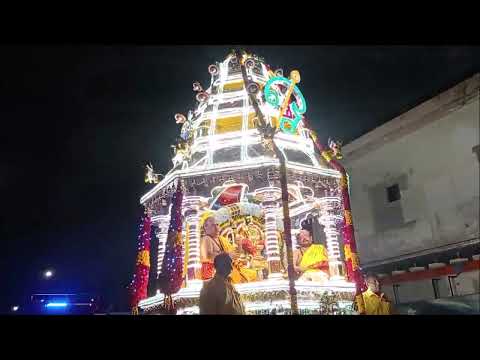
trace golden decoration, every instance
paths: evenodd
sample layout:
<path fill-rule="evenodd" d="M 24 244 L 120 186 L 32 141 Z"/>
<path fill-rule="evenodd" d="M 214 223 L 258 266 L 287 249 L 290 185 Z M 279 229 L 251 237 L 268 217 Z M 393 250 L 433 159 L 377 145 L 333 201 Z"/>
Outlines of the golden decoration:
<path fill-rule="evenodd" d="M 290 74 L 290 78 L 291 82 L 289 88 L 288 88 L 286 93 L 282 104 L 280 108 L 279 116 L 280 120 L 283 116 L 289 104 L 289 101 L 294 89 L 295 85 L 300 82 L 301 76 L 300 78 L 300 74 L 297 70 L 293 70 Z"/>
<path fill-rule="evenodd" d="M 182 233 L 180 232 L 176 232 L 175 241 L 176 245 L 181 245 L 183 240 L 182 237 Z"/>
<path fill-rule="evenodd" d="M 359 259 L 357 253 L 352 253 L 352 270 L 355 271 L 359 268 Z"/>
<path fill-rule="evenodd" d="M 352 257 L 352 253 L 351 248 L 349 244 L 347 244 L 345 245 L 344 246 L 345 260 L 347 261 L 351 259 Z"/>
<path fill-rule="evenodd" d="M 145 250 L 143 250 L 139 252 L 137 258 L 137 264 L 140 264 L 145 266 L 150 267 L 150 264 L 149 251 Z"/>
<path fill-rule="evenodd" d="M 329 151 L 326 150 L 321 152 L 322 157 L 328 162 L 329 162 L 333 159 L 332 158 Z"/>
<path fill-rule="evenodd" d="M 351 211 L 349 210 L 344 210 L 344 214 L 345 220 L 346 225 L 352 225 L 352 218 Z"/>
<path fill-rule="evenodd" d="M 359 260 L 358 256 L 356 252 L 352 252 L 351 248 L 349 244 L 346 244 L 344 247 L 345 257 L 346 261 L 349 261 L 350 259 L 352 266 L 352 270 L 354 271 L 359 268 Z"/>
<path fill-rule="evenodd" d="M 235 204 L 231 204 L 233 205 L 228 205 L 227 208 L 229 212 L 229 214 L 231 218 L 234 218 L 239 216 L 241 211 L 239 206 Z"/>

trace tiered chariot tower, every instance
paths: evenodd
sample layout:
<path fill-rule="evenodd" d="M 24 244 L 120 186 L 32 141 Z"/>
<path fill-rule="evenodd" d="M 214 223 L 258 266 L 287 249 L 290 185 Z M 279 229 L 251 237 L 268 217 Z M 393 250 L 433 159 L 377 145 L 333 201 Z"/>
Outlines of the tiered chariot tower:
<path fill-rule="evenodd" d="M 355 292 L 355 283 L 347 281 L 342 232 L 344 209 L 340 188 L 342 175 L 317 152 L 305 122 L 306 102 L 296 82 L 284 76 L 282 69 L 272 70 L 263 59 L 251 54 L 231 52 L 224 61 L 208 66 L 212 81 L 205 90 L 199 83 L 193 83 L 198 106 L 186 115 L 175 114 L 176 123 L 181 125 L 180 136 L 173 159 L 173 168 L 140 199 L 141 204 L 150 211 L 152 223 L 158 242 L 157 265 L 160 273 L 164 254 L 170 216 L 172 194 L 177 181 L 181 180 L 184 185 L 183 213 L 184 285 L 174 297 L 179 314 L 198 313 L 198 297 L 203 282 L 201 276 L 200 247 L 202 239 L 201 217 L 206 211 L 213 212 L 221 234 L 233 244 L 238 236 L 247 237 L 255 247 L 255 252 L 247 253 L 239 249 L 239 255 L 246 267 L 256 271 L 256 280 L 235 285 L 242 296 L 248 312 L 253 313 L 288 310 L 290 306 L 280 178 L 280 161 L 268 145 L 259 128 L 258 111 L 263 115 L 264 121 L 277 131 L 274 142 L 285 158 L 288 187 L 288 205 L 291 222 L 291 234 L 294 250 L 297 245 L 295 239 L 303 220 L 313 217 L 315 242 L 323 242 L 328 252 L 329 280 L 320 282 L 296 280 L 299 313 L 312 313 L 321 312 L 328 294 L 335 298 L 336 312 L 350 308 Z M 156 313 L 163 301 L 163 294 L 158 291 L 156 295 L 141 301 L 139 306 L 145 313 Z M 323 237 L 317 229 L 324 229 Z M 316 226 L 320 222 L 324 227 Z"/>

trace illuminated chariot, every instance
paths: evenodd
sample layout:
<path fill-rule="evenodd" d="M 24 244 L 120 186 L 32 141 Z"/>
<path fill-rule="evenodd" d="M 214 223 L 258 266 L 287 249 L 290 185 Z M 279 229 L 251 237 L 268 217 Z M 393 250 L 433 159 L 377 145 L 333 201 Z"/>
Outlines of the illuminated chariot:
<path fill-rule="evenodd" d="M 258 56 L 237 51 L 229 54 L 223 62 L 210 65 L 211 83 L 206 90 L 198 83 L 194 83 L 198 107 L 186 115 L 178 114 L 174 117 L 182 129 L 173 158 L 173 168 L 160 180 L 149 165 L 146 181 L 156 184 L 140 200 L 150 216 L 153 232 L 158 240 L 157 275 L 161 275 L 171 218 L 172 198 L 179 180 L 183 189 L 181 242 L 182 246 L 183 282 L 179 291 L 172 295 L 178 314 L 198 313 L 198 298 L 204 279 L 202 274 L 201 245 L 205 235 L 202 221 L 208 212 L 218 226 L 220 235 L 234 247 L 237 261 L 253 275 L 249 279 L 235 284 L 244 301 L 247 313 L 291 313 L 291 298 L 294 292 L 299 313 L 351 313 L 358 273 L 358 259 L 356 255 L 348 196 L 348 178 L 336 160 L 341 157 L 338 143 L 331 142 L 328 149 L 321 147 L 312 131 L 308 128 L 305 116 L 307 104 L 297 84 L 300 80 L 298 72 L 292 72 L 288 79 L 281 69 L 273 70 Z M 287 271 L 297 245 L 297 236 L 306 220 L 312 225 L 313 244 L 323 245 L 326 250 L 328 265 L 322 281 L 308 280 L 301 277 L 294 279 Z M 138 305 L 143 313 L 158 314 L 164 304 L 164 294 L 158 289 L 155 295 L 141 300 Z M 282 172 L 287 177 L 283 189 L 287 194 L 282 197 Z M 290 234 L 285 233 L 285 223 L 290 229 Z M 284 221 L 286 210 L 290 221 Z M 288 201 L 288 210 L 283 206 Z"/>

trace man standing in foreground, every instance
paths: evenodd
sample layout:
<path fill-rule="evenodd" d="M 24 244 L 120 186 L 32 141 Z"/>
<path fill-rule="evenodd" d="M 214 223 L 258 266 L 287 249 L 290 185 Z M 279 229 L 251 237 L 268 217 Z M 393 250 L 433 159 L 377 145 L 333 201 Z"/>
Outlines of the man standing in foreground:
<path fill-rule="evenodd" d="M 221 253 L 215 257 L 214 261 L 215 273 L 214 278 L 204 283 L 203 287 L 200 293 L 200 314 L 221 315 L 245 315 L 245 309 L 239 294 L 233 286 L 229 277 L 229 276 L 232 271 L 232 260 L 227 253 Z"/>
<path fill-rule="evenodd" d="M 363 300 L 364 306 L 359 306 L 359 313 L 362 315 L 392 315 L 393 311 L 391 303 L 386 297 L 384 293 L 381 292 L 380 288 L 380 284 L 376 275 L 370 273 L 365 277 L 368 288 L 365 292 L 362 293 Z"/>

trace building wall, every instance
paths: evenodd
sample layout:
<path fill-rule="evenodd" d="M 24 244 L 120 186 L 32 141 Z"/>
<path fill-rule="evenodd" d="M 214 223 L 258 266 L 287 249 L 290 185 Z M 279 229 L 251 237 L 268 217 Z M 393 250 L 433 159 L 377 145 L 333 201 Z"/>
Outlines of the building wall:
<path fill-rule="evenodd" d="M 454 278 L 454 284 L 456 295 L 462 296 L 463 295 L 467 295 L 480 292 L 479 284 L 480 276 L 480 271 L 474 271 L 470 272 L 460 273 L 458 276 Z"/>
<path fill-rule="evenodd" d="M 444 298 L 454 296 L 461 296 L 474 294 L 480 292 L 479 283 L 480 275 L 480 271 L 476 270 L 462 273 L 455 277 L 443 276 L 436 278 L 438 292 L 437 294 L 438 298 Z M 431 300 L 435 298 L 434 286 L 431 279 L 425 279 L 423 280 L 401 282 L 394 285 L 387 285 L 382 287 L 382 290 L 392 302 L 396 302 L 393 287 L 397 285 L 397 297 L 398 303 L 402 303 L 413 302 L 421 300 Z"/>
<path fill-rule="evenodd" d="M 345 165 L 350 177 L 352 210 L 357 242 L 360 258 L 363 264 L 479 237 L 479 156 L 471 150 L 479 144 L 479 119 L 478 74 L 476 78 L 477 85 L 476 96 L 470 96 L 468 101 L 456 101 L 454 105 L 443 106 L 442 101 L 450 96 L 460 98 L 456 93 L 443 94 L 429 102 L 428 107 L 436 106 L 443 109 L 437 118 L 403 135 L 390 140 L 384 138 L 381 144 L 366 152 L 364 145 L 358 146 L 362 139 L 351 146 L 345 146 Z M 409 112 L 408 118 L 401 119 L 404 123 L 420 121 L 425 117 L 421 105 L 418 110 Z M 387 187 L 398 184 L 401 200 L 389 202 L 387 198 Z M 367 136 L 371 138 L 376 136 L 374 131 Z"/>

